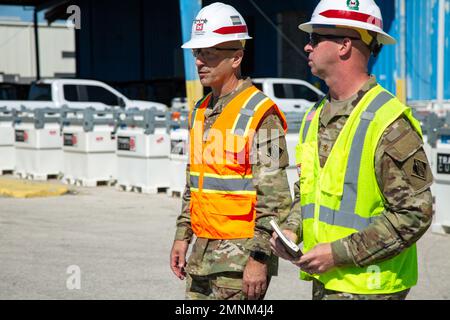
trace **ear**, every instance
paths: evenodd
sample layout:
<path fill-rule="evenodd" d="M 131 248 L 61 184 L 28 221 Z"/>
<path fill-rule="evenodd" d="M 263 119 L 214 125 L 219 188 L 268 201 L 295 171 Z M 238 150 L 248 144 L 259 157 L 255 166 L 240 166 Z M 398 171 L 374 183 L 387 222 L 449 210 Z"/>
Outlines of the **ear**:
<path fill-rule="evenodd" d="M 235 69 L 237 69 L 240 65 L 242 62 L 242 61 L 244 54 L 244 50 L 237 50 L 233 56 L 233 60 L 232 67 Z"/>
<path fill-rule="evenodd" d="M 339 56 L 342 57 L 348 57 L 351 52 L 353 45 L 352 40 L 347 38 L 344 38 L 344 39 L 340 45 L 339 50 Z"/>

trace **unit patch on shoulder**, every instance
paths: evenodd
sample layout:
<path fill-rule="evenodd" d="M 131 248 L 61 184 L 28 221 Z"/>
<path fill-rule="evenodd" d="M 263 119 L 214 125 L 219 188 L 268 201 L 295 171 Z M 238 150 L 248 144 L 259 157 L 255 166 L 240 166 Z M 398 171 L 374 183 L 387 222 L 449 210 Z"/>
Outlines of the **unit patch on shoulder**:
<path fill-rule="evenodd" d="M 273 145 L 268 145 L 267 149 L 266 150 L 266 155 L 273 160 L 277 160 L 280 159 L 284 152 L 284 150 L 283 149 L 279 147 L 279 145 L 274 143 Z"/>
<path fill-rule="evenodd" d="M 412 175 L 419 178 L 423 180 L 426 180 L 426 176 L 427 164 L 423 161 L 416 158 L 414 158 L 413 166 L 412 171 Z"/>

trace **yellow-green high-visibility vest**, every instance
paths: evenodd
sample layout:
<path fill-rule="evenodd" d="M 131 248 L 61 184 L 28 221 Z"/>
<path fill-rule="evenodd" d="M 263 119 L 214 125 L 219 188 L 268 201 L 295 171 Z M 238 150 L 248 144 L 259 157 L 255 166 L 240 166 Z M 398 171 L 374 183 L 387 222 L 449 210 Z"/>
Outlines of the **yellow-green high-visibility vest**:
<path fill-rule="evenodd" d="M 364 229 L 385 210 L 385 200 L 376 180 L 374 161 L 377 145 L 385 129 L 402 115 L 407 117 L 416 131 L 422 136 L 419 122 L 412 116 L 412 110 L 378 85 L 366 93 L 351 113 L 340 133 L 323 168 L 320 167 L 318 151 L 318 139 L 319 117 L 326 98 L 308 110 L 303 119 L 296 151 L 296 161 L 300 174 L 300 189 L 304 252 L 311 250 L 318 243 L 329 243 L 348 236 Z M 414 286 L 417 281 L 417 261 L 416 246 L 413 245 L 394 257 L 367 267 L 338 267 L 320 275 L 301 272 L 300 277 L 305 280 L 315 278 L 325 285 L 325 289 L 358 294 L 386 294 L 401 291 Z"/>

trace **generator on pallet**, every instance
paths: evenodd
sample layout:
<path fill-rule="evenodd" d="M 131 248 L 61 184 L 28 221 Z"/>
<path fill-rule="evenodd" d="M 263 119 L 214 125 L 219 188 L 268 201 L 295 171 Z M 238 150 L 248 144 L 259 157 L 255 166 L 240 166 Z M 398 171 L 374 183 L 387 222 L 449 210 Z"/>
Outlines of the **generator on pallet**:
<path fill-rule="evenodd" d="M 5 107 L 1 107 L 0 110 L 0 175 L 7 173 L 12 173 L 14 169 L 15 165 L 14 133 L 14 129 L 13 124 L 15 114 L 15 110 L 11 110 Z"/>
<path fill-rule="evenodd" d="M 427 128 L 428 136 L 428 141 L 431 147 L 431 155 L 430 159 L 434 181 L 432 188 L 432 192 L 435 199 L 435 214 L 432 226 L 432 231 L 438 233 L 450 233 L 450 175 L 450 112 L 448 112 L 445 118 L 440 118 L 436 116 L 430 116 L 428 120 Z"/>
<path fill-rule="evenodd" d="M 169 179 L 169 186 L 168 194 L 171 196 L 176 196 L 181 197 L 182 194 L 186 185 L 186 166 L 188 162 L 188 142 L 189 138 L 188 123 L 188 111 L 182 110 L 181 111 L 173 112 L 170 118 L 170 147 L 168 179 Z"/>
<path fill-rule="evenodd" d="M 72 109 L 66 108 L 62 110 L 61 119 L 61 127 L 63 139 L 63 157 L 64 161 L 63 174 L 63 183 L 91 187 L 99 185 L 111 185 L 115 183 L 117 175 L 116 146 L 116 111 L 112 110 L 96 110 L 92 108 L 80 109 Z"/>
<path fill-rule="evenodd" d="M 18 177 L 36 180 L 45 180 L 58 177 L 62 168 L 62 142 L 60 130 L 60 116 L 61 110 L 54 108 L 40 108 L 31 110 L 23 108 L 16 112 L 14 118 L 14 129 L 15 167 L 15 172 Z"/>
<path fill-rule="evenodd" d="M 160 192 L 166 192 L 169 186 L 169 163 L 170 143 L 167 123 L 166 120 L 167 114 L 154 108 L 145 110 L 131 109 L 120 112 L 117 122 L 118 126 L 117 131 L 116 157 L 117 159 L 117 188 L 126 191 L 133 191 L 152 194 Z"/>

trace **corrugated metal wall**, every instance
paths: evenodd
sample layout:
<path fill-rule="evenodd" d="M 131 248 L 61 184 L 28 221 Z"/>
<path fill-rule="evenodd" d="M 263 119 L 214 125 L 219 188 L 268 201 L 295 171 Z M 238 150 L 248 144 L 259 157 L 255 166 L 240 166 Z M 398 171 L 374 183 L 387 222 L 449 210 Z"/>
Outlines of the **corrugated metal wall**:
<path fill-rule="evenodd" d="M 398 63 L 396 60 L 396 56 L 398 47 L 398 43 L 395 45 L 388 45 L 383 47 L 382 50 L 377 58 L 371 58 L 369 66 L 369 71 L 377 77 L 378 83 L 391 92 L 395 93 L 396 87 L 395 81 L 397 77 L 397 71 L 396 67 Z M 384 31 L 393 37 L 398 41 L 399 37 L 399 28 L 398 19 L 396 19 L 395 0 L 384 0 L 382 1 L 378 0 L 377 3 L 383 15 Z"/>
<path fill-rule="evenodd" d="M 148 62 L 145 66 L 145 79 L 160 78 L 180 77 L 184 76 L 183 52 L 181 48 L 182 41 L 181 34 L 181 23 L 179 1 L 159 1 L 156 7 L 155 2 L 151 1 L 139 0 L 143 2 L 142 15 L 144 23 L 142 40 L 145 45 L 145 56 L 144 60 Z"/>
<path fill-rule="evenodd" d="M 406 66 L 407 100 L 437 100 L 438 52 L 439 0 L 405 0 L 406 36 L 406 47 L 404 60 Z M 396 91 L 395 82 L 400 74 L 401 57 L 399 43 L 393 46 L 385 46 L 380 55 L 372 64 L 372 71 L 383 86 L 392 92 Z M 378 0 L 377 4 L 381 7 L 385 24 L 385 30 L 399 42 L 400 36 L 400 10 L 399 6 L 400 0 Z M 450 99 L 450 48 L 449 44 L 450 32 L 450 0 L 445 0 L 445 42 L 444 65 L 444 99 Z M 386 25 L 386 21 L 390 20 L 395 13 L 391 25 Z"/>
<path fill-rule="evenodd" d="M 174 77 L 183 75 L 183 59 L 181 45 L 181 32 L 178 1 L 160 1 L 156 7 L 152 2 L 140 0 L 115 1 L 99 0 L 80 0 L 79 4 L 82 12 L 82 24 L 81 29 L 77 35 L 78 67 L 77 73 L 81 77 L 94 78 L 106 81 L 132 81 Z"/>
<path fill-rule="evenodd" d="M 445 59 L 444 68 L 444 98 L 446 99 L 450 99 L 450 0 L 446 0 L 445 7 L 445 28 L 446 32 L 445 37 L 445 51 L 444 55 Z"/>
<path fill-rule="evenodd" d="M 129 0 L 125 1 L 113 0 L 77 0 L 77 4 L 81 7 L 82 19 L 81 29 L 77 33 L 77 73 L 79 77 L 95 78 L 106 81 L 136 81 L 184 76 L 183 63 L 180 16 L 178 0 L 168 0 L 161 2 L 153 2 L 141 0 Z M 265 0 L 243 1 L 239 0 L 225 0 L 243 14 L 249 25 L 249 31 L 255 38 L 248 43 L 243 72 L 253 77 L 280 77 L 280 68 L 278 60 L 280 37 L 276 30 L 266 18 L 276 25 L 278 14 L 284 12 L 298 15 L 298 21 L 287 27 L 292 28 L 294 32 L 301 32 L 296 28 L 303 16 L 310 16 L 317 1 L 284 0 L 280 2 Z M 201 5 L 205 6 L 216 0 L 203 0 Z M 306 64 L 299 56 L 294 62 Z M 261 9 L 267 17 L 263 16 L 257 7 Z M 297 76 L 304 79 L 304 73 Z M 286 65 L 293 64 L 289 60 Z"/>
<path fill-rule="evenodd" d="M 82 15 L 81 22 L 81 28 L 79 34 L 81 40 L 77 42 L 77 49 L 79 56 L 79 75 L 84 78 L 94 78 L 107 81 L 118 80 L 126 81 L 140 78 L 140 47 L 139 31 L 140 27 L 139 22 L 139 2 L 135 1 L 119 2 L 115 1 L 113 6 L 108 5 L 108 0 L 100 0 L 96 1 L 88 0 L 82 0 L 80 6 Z"/>
<path fill-rule="evenodd" d="M 183 61 L 181 45 L 181 32 L 178 0 L 169 0 L 155 3 L 142 0 L 115 1 L 97 0 L 78 0 L 82 10 L 82 27 L 77 36 L 78 76 L 87 77 L 110 81 L 148 80 L 158 78 L 183 77 Z M 437 69 L 439 0 L 405 0 L 406 41 L 404 58 L 400 55 L 400 43 L 384 47 L 379 57 L 371 60 L 369 71 L 376 75 L 379 83 L 392 92 L 396 93 L 396 81 L 400 74 L 401 58 L 405 61 L 408 100 L 433 100 L 437 98 Z M 236 7 L 244 16 L 249 24 L 249 30 L 254 39 L 249 42 L 245 69 L 246 73 L 254 77 L 272 77 L 283 76 L 284 67 L 280 64 L 305 63 L 299 55 L 286 62 L 283 55 L 283 41 L 277 31 L 271 24 L 279 26 L 279 15 L 293 17 L 285 28 L 293 28 L 292 32 L 297 32 L 297 23 L 292 23 L 298 13 L 299 21 L 310 16 L 318 0 L 303 1 L 291 0 L 276 2 L 269 0 L 248 1 L 228 0 L 226 2 Z M 400 35 L 399 4 L 401 0 L 376 0 L 382 11 L 385 30 L 399 41 Z M 445 0 L 445 28 L 444 99 L 450 99 L 450 0 Z M 210 4 L 214 0 L 203 0 L 203 6 Z M 304 46 L 296 38 L 298 47 Z M 305 74 L 299 74 L 298 78 L 304 78 Z M 257 6 L 264 12 L 265 18 Z"/>
<path fill-rule="evenodd" d="M 438 16 L 438 0 L 432 0 L 426 1 L 420 0 L 408 0 L 406 3 L 406 59 L 407 81 L 407 96 L 408 100 L 425 100 L 436 99 L 437 77 L 437 60 Z"/>
<path fill-rule="evenodd" d="M 395 92 L 396 64 L 397 66 L 396 57 L 396 49 L 397 45 L 384 46 L 377 58 L 371 58 L 369 65 L 369 72 L 375 75 L 377 78 L 378 83 L 391 92 Z M 395 0 L 388 0 L 380 1 L 378 0 L 377 3 L 381 10 L 383 16 L 384 30 L 390 35 L 396 39 L 398 39 L 398 20 L 395 19 Z"/>
<path fill-rule="evenodd" d="M 1 21 L 0 26 L 0 72 L 7 74 L 19 76 L 23 82 L 34 80 L 36 75 L 35 49 L 33 24 L 27 22 Z M 75 75 L 75 58 L 65 58 L 62 52 L 75 53 L 75 34 L 73 30 L 59 25 L 47 26 L 41 23 L 39 26 L 39 44 L 41 77 L 55 77 L 55 74 L 64 74 Z"/>
<path fill-rule="evenodd" d="M 281 1 L 265 0 L 241 1 L 243 0 L 228 0 L 224 2 L 234 7 L 244 16 L 249 28 L 249 32 L 253 39 L 248 42 L 248 47 L 246 60 L 244 64 L 250 65 L 242 71 L 250 71 L 251 77 L 275 77 L 280 76 L 278 61 L 280 52 L 278 46 L 280 43 L 279 34 L 273 25 L 280 27 L 277 20 L 279 12 L 289 12 L 294 14 L 298 13 L 298 21 L 290 26 L 296 32 L 301 32 L 296 28 L 301 19 L 301 12 L 310 11 L 309 16 L 312 12 L 311 6 L 315 5 L 316 1 L 308 1 L 286 0 Z M 216 0 L 202 0 L 202 6 L 209 5 Z M 299 57 L 295 57 L 298 63 L 307 64 Z M 305 75 L 297 75 L 302 79 Z M 304 48 L 300 45 L 302 50 Z"/>

